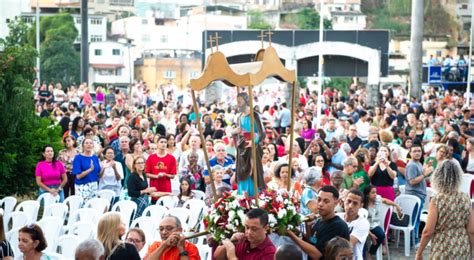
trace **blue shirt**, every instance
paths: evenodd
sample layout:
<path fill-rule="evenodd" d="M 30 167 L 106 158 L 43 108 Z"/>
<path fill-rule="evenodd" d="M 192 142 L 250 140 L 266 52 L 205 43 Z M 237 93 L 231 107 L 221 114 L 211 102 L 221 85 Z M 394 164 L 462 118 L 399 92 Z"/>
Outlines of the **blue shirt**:
<path fill-rule="evenodd" d="M 89 169 L 91 165 L 91 159 L 95 167 L 94 168 L 92 172 L 91 172 L 83 178 L 81 179 L 75 178 L 75 184 L 86 184 L 92 182 L 98 182 L 99 180 L 99 174 L 101 170 L 101 165 L 100 167 L 99 159 L 96 155 L 90 156 L 85 156 L 81 154 L 77 154 L 79 155 L 76 155 L 73 161 L 72 174 L 75 175 L 81 174 L 83 172 Z"/>
<path fill-rule="evenodd" d="M 233 160 L 231 158 L 227 157 L 224 158 L 224 164 L 222 164 L 218 163 L 217 158 L 215 155 L 213 158 L 209 160 L 209 161 L 211 168 L 217 165 L 219 165 L 223 167 L 224 168 L 231 168 L 234 173 L 235 171 L 235 164 Z M 230 184 L 230 175 L 228 174 L 224 174 L 223 177 L 223 181 L 229 184 Z M 205 176 L 209 176 L 208 171 L 209 170 L 205 169 L 203 175 Z"/>
<path fill-rule="evenodd" d="M 316 191 L 309 187 L 306 187 L 303 191 L 300 199 L 301 201 L 301 205 L 300 210 L 302 215 L 308 215 L 312 213 L 310 209 L 307 206 L 308 202 L 312 200 L 316 201 L 318 196 L 316 192 Z"/>

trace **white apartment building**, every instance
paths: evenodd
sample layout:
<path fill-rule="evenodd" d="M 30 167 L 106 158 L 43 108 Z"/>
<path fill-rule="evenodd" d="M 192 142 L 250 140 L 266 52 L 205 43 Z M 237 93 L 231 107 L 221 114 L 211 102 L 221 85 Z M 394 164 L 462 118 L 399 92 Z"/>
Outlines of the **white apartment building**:
<path fill-rule="evenodd" d="M 179 20 L 170 20 L 156 19 L 152 17 L 147 18 L 137 17 L 130 17 L 112 22 L 112 35 L 119 36 L 127 39 L 131 39 L 138 50 L 144 51 L 156 49 L 165 50 L 178 50 L 176 49 L 202 51 L 202 31 L 206 29 L 212 30 L 225 29 L 247 29 L 247 22 L 245 16 L 230 16 L 210 14 L 195 14 L 183 17 Z"/>
<path fill-rule="evenodd" d="M 89 15 L 88 18 L 89 25 L 88 30 L 88 42 L 99 42 L 107 40 L 107 20 L 105 16 L 101 15 Z M 71 14 L 74 20 L 74 24 L 79 33 L 78 37 L 74 43 L 79 45 L 81 37 L 81 18 L 79 14 Z M 27 24 L 32 25 L 36 18 L 35 13 L 21 13 L 21 17 Z M 56 14 L 48 13 L 41 13 L 40 16 L 50 16 Z"/>
<path fill-rule="evenodd" d="M 101 42 L 91 42 L 89 46 L 89 85 L 96 84 L 100 84 L 104 85 L 107 84 L 117 86 L 127 86 L 132 78 L 134 74 L 133 58 L 130 58 L 133 54 L 134 49 L 126 44 L 108 41 Z"/>
<path fill-rule="evenodd" d="M 361 11 L 361 0 L 322 0 L 324 5 L 322 12 L 324 17 L 328 19 L 332 20 L 333 30 L 362 30 L 366 28 L 366 16 Z M 314 0 L 315 8 L 319 11 L 321 0 Z"/>
<path fill-rule="evenodd" d="M 8 23 L 13 20 L 23 12 L 31 12 L 30 0 L 1 0 L 0 3 L 0 38 L 5 38 L 9 33 Z"/>

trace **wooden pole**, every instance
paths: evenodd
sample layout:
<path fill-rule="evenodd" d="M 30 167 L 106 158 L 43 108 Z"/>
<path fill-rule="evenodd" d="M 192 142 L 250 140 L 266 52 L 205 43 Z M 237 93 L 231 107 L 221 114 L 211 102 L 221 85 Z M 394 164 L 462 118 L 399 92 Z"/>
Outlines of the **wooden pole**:
<path fill-rule="evenodd" d="M 252 157 L 252 161 L 253 165 L 252 170 L 254 186 L 254 195 L 257 207 L 259 206 L 258 197 L 258 187 L 257 168 L 256 169 L 257 162 L 256 154 L 255 133 L 255 120 L 254 116 L 253 97 L 253 86 L 248 86 L 249 98 L 250 111 L 251 125 L 251 134 L 252 152 L 251 150 Z M 263 140 L 258 140 L 261 141 Z"/>
<path fill-rule="evenodd" d="M 296 110 L 296 100 L 295 102 L 296 96 L 296 82 L 293 82 L 292 97 L 291 101 L 292 105 L 291 113 L 291 117 L 290 138 L 289 156 L 288 175 L 288 192 L 290 192 L 291 188 L 292 165 L 293 141 L 294 143 L 294 117 Z"/>
<path fill-rule="evenodd" d="M 199 116 L 198 106 L 196 100 L 195 95 L 195 91 L 191 89 L 192 98 L 193 102 L 194 112 L 196 116 L 196 122 L 198 127 L 199 135 L 201 140 L 201 144 L 205 144 L 205 140 L 203 134 L 203 132 Z M 208 173 L 211 181 L 211 188 L 213 193 L 214 201 L 218 201 L 217 200 L 216 190 L 214 182 L 213 175 L 210 164 L 209 159 L 207 152 L 207 149 L 204 148 L 203 150 L 206 163 L 208 169 Z"/>

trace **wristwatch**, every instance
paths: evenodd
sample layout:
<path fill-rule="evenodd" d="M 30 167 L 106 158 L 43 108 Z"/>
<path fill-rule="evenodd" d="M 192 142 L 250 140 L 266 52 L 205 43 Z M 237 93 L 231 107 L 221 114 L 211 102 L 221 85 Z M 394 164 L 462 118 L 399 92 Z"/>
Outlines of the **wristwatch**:
<path fill-rule="evenodd" d="M 181 252 L 180 251 L 179 256 L 189 256 L 189 252 L 185 250 Z"/>

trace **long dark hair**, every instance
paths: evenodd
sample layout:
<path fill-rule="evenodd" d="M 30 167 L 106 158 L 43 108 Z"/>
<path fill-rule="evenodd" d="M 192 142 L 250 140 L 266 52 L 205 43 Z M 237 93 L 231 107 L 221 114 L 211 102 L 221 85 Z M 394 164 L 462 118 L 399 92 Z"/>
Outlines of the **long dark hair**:
<path fill-rule="evenodd" d="M 372 189 L 376 188 L 377 187 L 371 184 L 370 184 L 366 186 L 363 191 L 364 197 L 364 202 L 363 200 L 364 206 L 365 207 L 363 208 L 368 209 L 369 199 L 370 193 Z"/>
<path fill-rule="evenodd" d="M 191 196 L 192 192 L 191 187 L 191 181 L 189 176 L 185 176 L 180 179 L 180 193 L 178 197 L 181 201 L 182 196 Z M 181 185 L 182 181 L 183 182 L 186 181 L 188 183 L 189 187 L 187 191 L 183 191 Z"/>
<path fill-rule="evenodd" d="M 45 161 L 46 161 L 46 159 L 44 155 L 43 155 L 48 147 L 52 149 L 53 150 L 53 154 L 52 163 L 54 169 L 56 166 L 56 157 L 53 146 L 48 144 L 44 146 L 43 145 L 42 152 L 42 160 Z"/>
<path fill-rule="evenodd" d="M 82 117 L 78 117 L 74 118 L 72 125 L 72 129 L 71 130 L 75 132 L 77 131 L 77 128 L 80 120 L 84 120 L 83 119 Z"/>

